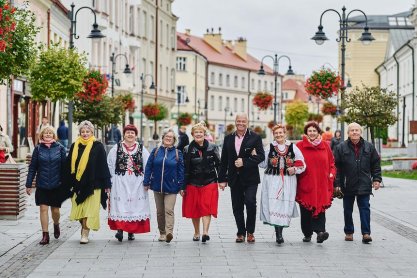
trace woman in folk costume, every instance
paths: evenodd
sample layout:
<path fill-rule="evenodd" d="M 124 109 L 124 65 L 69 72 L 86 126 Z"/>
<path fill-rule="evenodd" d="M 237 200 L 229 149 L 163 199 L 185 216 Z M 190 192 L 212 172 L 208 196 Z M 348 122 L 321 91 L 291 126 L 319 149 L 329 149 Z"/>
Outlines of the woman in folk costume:
<path fill-rule="evenodd" d="M 200 223 L 202 220 L 203 226 L 203 233 L 201 238 L 203 243 L 210 239 L 208 233 L 211 220 L 211 216 L 217 217 L 218 207 L 218 174 L 220 163 L 220 155 L 218 147 L 204 138 L 207 131 L 204 121 L 192 126 L 191 133 L 194 139 L 189 145 L 184 148 L 185 181 L 180 193 L 183 198 L 182 211 L 183 217 L 191 218 L 194 228 L 194 232 L 193 241 L 200 241 Z"/>
<path fill-rule="evenodd" d="M 149 152 L 141 144 L 136 142 L 138 131 L 134 125 L 126 125 L 123 130 L 123 136 L 124 140 L 113 146 L 108 155 L 107 160 L 112 178 L 112 190 L 110 196 L 110 205 L 108 223 L 111 230 L 118 230 L 115 236 L 121 243 L 124 231 L 128 233 L 128 240 L 134 240 L 134 233 L 145 233 L 150 232 L 150 209 L 148 191 L 148 187 L 143 186 L 144 167 L 149 157 Z"/>
<path fill-rule="evenodd" d="M 333 154 L 328 143 L 321 139 L 321 130 L 319 126 L 316 122 L 312 121 L 306 124 L 304 128 L 304 133 L 303 140 L 297 143 L 297 145 L 303 154 L 307 168 L 305 172 L 298 176 L 298 185 L 296 199 L 300 206 L 301 222 L 301 228 L 304 235 L 303 242 L 310 242 L 313 232 L 317 232 L 317 243 L 321 243 L 328 239 L 329 235 L 326 231 L 325 224 L 326 220 L 325 215 L 325 210 L 331 206 L 333 197 L 333 183 L 336 171 Z"/>
<path fill-rule="evenodd" d="M 295 204 L 295 197 L 297 189 L 297 183 L 296 174 L 304 173 L 305 167 L 304 158 L 298 147 L 286 139 L 286 130 L 285 126 L 278 124 L 272 128 L 274 140 L 270 145 L 269 152 L 264 161 L 259 167 L 266 168 L 264 177 L 262 182 L 261 207 L 260 218 L 264 223 L 275 227 L 276 237 L 276 241 L 279 245 L 284 242 L 282 232 L 284 227 L 289 227 L 291 218 L 299 216 Z"/>
<path fill-rule="evenodd" d="M 104 209 L 106 208 L 107 194 L 106 193 L 110 192 L 111 185 L 109 168 L 106 162 L 106 153 L 103 144 L 94 138 L 94 125 L 89 121 L 82 121 L 79 126 L 80 135 L 72 145 L 68 156 L 70 163 L 70 167 L 69 184 L 72 188 L 73 195 L 71 200 L 72 206 L 70 216 L 70 220 L 79 220 L 82 226 L 80 243 L 85 244 L 89 242 L 88 238 L 90 229 L 97 230 L 100 228 L 99 213 L 101 203 Z"/>

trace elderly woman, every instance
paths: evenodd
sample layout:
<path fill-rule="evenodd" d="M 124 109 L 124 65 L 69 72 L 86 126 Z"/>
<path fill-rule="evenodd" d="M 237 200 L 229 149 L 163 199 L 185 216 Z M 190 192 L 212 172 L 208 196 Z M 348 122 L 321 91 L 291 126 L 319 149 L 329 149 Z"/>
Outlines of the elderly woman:
<path fill-rule="evenodd" d="M 174 209 L 177 195 L 184 183 L 184 171 L 183 154 L 175 146 L 177 139 L 173 129 L 169 128 L 164 130 L 162 136 L 162 145 L 153 149 L 147 162 L 145 172 L 144 185 L 154 191 L 154 197 L 156 205 L 158 227 L 160 234 L 158 241 L 166 241 L 168 244 L 173 239 L 174 217 Z"/>
<path fill-rule="evenodd" d="M 321 140 L 321 130 L 319 126 L 316 122 L 312 121 L 306 124 L 304 128 L 304 133 L 303 140 L 297 143 L 297 146 L 301 151 L 304 157 L 306 165 L 306 171 L 298 176 L 298 183 L 296 199 L 300 206 L 301 218 L 301 228 L 304 235 L 303 242 L 310 242 L 313 232 L 317 232 L 317 243 L 322 243 L 328 239 L 329 235 L 326 231 L 325 224 L 326 221 L 325 214 L 326 209 L 330 207 L 332 203 L 333 189 L 333 183 L 335 176 L 336 169 L 332 152 L 328 143 Z"/>
<path fill-rule="evenodd" d="M 99 215 L 100 203 L 106 208 L 107 195 L 104 191 L 109 192 L 111 187 L 110 174 L 106 159 L 106 153 L 103 144 L 94 138 L 94 125 L 89 121 L 82 121 L 79 125 L 79 136 L 75 142 L 71 146 L 70 151 L 68 156 L 70 165 L 69 183 L 72 188 L 73 195 L 71 200 L 72 204 L 70 215 L 70 220 L 79 220 L 82 226 L 80 243 L 85 244 L 89 242 L 88 238 L 90 229 L 97 231 L 100 227 Z"/>
<path fill-rule="evenodd" d="M 298 147 L 286 139 L 286 130 L 285 126 L 278 124 L 272 128 L 274 140 L 266 151 L 265 161 L 259 166 L 266 169 L 262 184 L 261 203 L 261 207 L 260 218 L 264 223 L 275 227 L 276 238 L 276 242 L 280 244 L 284 243 L 282 232 L 284 227 L 290 227 L 291 218 L 299 216 L 295 203 L 295 198 L 297 187 L 297 183 L 296 174 L 301 174 L 305 169 L 305 165 L 303 156 Z"/>
<path fill-rule="evenodd" d="M 60 209 L 63 199 L 61 184 L 66 158 L 66 152 L 64 147 L 60 144 L 56 142 L 57 136 L 52 126 L 46 126 L 40 131 L 39 138 L 39 143 L 35 148 L 33 152 L 26 182 L 26 193 L 31 196 L 32 188 L 32 183 L 36 175 L 36 182 L 35 201 L 36 205 L 40 207 L 40 219 L 42 230 L 42 240 L 38 243 L 42 245 L 49 244 L 50 239 L 48 226 L 49 220 L 48 211 L 50 206 L 54 226 L 54 236 L 57 240 L 60 235 L 60 229 L 59 225 L 60 215 Z"/>
<path fill-rule="evenodd" d="M 138 129 L 133 125 L 128 125 L 123 128 L 123 141 L 113 146 L 108 155 L 107 160 L 112 178 L 112 188 L 110 196 L 110 210 L 108 218 L 108 223 L 111 230 L 117 230 L 115 237 L 121 242 L 123 239 L 123 231 L 128 232 L 128 240 L 134 240 L 134 233 L 145 233 L 150 232 L 150 208 L 149 203 L 148 188 L 143 186 L 144 167 L 149 157 L 149 153 L 143 145 L 137 142 Z"/>
<path fill-rule="evenodd" d="M 191 218 L 194 228 L 194 234 L 193 241 L 200 241 L 200 219 L 202 219 L 203 226 L 202 243 L 210 239 L 208 232 L 211 220 L 211 216 L 217 217 L 218 201 L 218 174 L 220 162 L 220 154 L 217 146 L 208 142 L 205 138 L 207 129 L 204 122 L 200 122 L 192 127 L 191 133 L 194 139 L 184 150 L 185 172 L 185 180 L 184 185 L 180 193 L 183 198 L 183 204 L 182 209 L 183 217 Z"/>
<path fill-rule="evenodd" d="M 8 135 L 3 132 L 3 129 L 1 125 L 0 126 L 0 163 L 4 163 L 7 161 L 8 157 L 13 150 L 13 146 Z"/>

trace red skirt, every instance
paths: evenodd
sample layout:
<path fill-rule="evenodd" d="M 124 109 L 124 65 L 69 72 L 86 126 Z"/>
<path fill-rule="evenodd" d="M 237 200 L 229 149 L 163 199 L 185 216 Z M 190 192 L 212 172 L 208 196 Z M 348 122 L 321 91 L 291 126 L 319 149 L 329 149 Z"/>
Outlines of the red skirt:
<path fill-rule="evenodd" d="M 198 218 L 211 215 L 217 218 L 218 208 L 218 200 L 219 196 L 217 183 L 213 183 L 203 186 L 187 185 L 186 189 L 186 193 L 183 198 L 182 209 L 182 213 L 183 217 L 190 218 Z"/>
<path fill-rule="evenodd" d="M 108 224 L 111 230 L 123 230 L 124 232 L 133 233 L 137 234 L 150 232 L 150 224 L 149 217 L 148 219 L 140 221 L 132 221 L 134 222 L 124 221 L 114 220 L 108 219 Z"/>

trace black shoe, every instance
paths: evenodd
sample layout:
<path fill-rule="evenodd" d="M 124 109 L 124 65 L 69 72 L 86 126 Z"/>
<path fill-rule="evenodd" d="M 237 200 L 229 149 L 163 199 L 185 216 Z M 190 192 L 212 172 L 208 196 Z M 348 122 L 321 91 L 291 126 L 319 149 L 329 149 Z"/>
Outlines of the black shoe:
<path fill-rule="evenodd" d="M 311 236 L 306 236 L 301 240 L 304 242 L 311 242 Z"/>
<path fill-rule="evenodd" d="M 284 243 L 284 240 L 282 235 L 283 227 L 275 227 L 276 237 L 276 241 L 279 245 L 280 244 Z"/>
<path fill-rule="evenodd" d="M 115 233 L 115 238 L 117 238 L 119 242 L 122 242 L 123 238 L 123 232 L 122 230 L 118 230 L 116 234 Z"/>
<path fill-rule="evenodd" d="M 317 235 L 317 243 L 322 243 L 326 240 L 328 239 L 329 235 L 329 233 L 327 232 L 319 232 Z"/>
<path fill-rule="evenodd" d="M 210 240 L 210 239 L 209 235 L 202 235 L 202 242 L 204 243 L 209 240 Z"/>
<path fill-rule="evenodd" d="M 135 240 L 135 237 L 133 233 L 128 233 L 128 240 Z"/>

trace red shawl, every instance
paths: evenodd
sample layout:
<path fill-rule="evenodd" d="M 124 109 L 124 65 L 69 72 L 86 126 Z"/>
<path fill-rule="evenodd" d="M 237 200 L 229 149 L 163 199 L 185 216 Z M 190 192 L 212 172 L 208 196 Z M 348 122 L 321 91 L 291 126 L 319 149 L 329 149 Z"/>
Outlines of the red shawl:
<path fill-rule="evenodd" d="M 312 212 L 313 217 L 317 217 L 319 213 L 323 212 L 332 205 L 333 183 L 336 171 L 333 154 L 328 144 L 324 141 L 315 147 L 309 141 L 306 136 L 303 136 L 303 140 L 296 144 L 302 153 L 306 164 L 306 170 L 298 176 L 297 183 L 297 188 L 296 201 L 302 206 Z M 331 173 L 333 177 L 329 177 Z"/>

